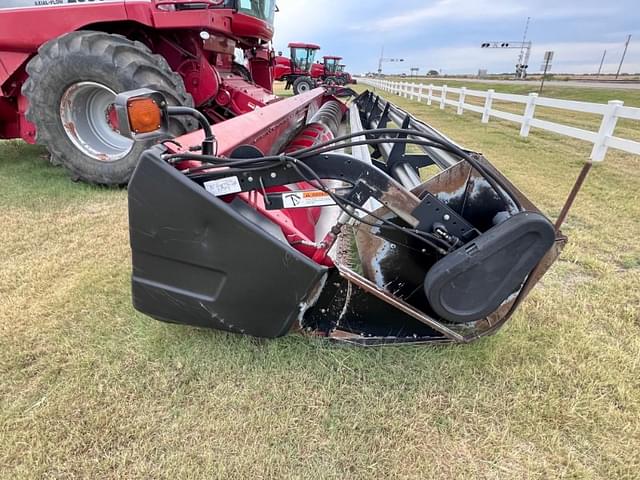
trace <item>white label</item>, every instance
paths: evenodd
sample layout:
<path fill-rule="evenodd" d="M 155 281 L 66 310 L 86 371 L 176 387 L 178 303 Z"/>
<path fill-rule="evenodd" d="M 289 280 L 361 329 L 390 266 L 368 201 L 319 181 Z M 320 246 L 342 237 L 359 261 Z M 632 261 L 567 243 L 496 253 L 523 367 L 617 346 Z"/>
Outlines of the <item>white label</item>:
<path fill-rule="evenodd" d="M 282 194 L 283 204 L 283 208 L 302 208 L 326 206 L 336 204 L 327 193 L 320 191 L 306 191 L 304 192 L 290 192 Z"/>
<path fill-rule="evenodd" d="M 237 176 L 234 176 L 210 181 L 203 183 L 206 190 L 216 196 L 222 196 L 240 192 L 241 190 L 240 183 Z"/>

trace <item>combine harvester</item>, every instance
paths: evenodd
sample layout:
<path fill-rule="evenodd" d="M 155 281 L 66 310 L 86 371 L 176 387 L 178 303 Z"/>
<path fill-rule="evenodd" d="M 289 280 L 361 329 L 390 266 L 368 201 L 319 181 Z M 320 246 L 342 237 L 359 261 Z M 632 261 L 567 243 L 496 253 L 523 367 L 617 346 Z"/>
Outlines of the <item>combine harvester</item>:
<path fill-rule="evenodd" d="M 272 92 L 272 55 L 271 43 L 276 0 L 63 0 L 47 1 L 25 0 L 2 0 L 0 4 L 0 138 L 22 138 L 28 142 L 46 145 L 53 161 L 66 167 L 75 179 L 106 185 L 126 184 L 141 154 L 151 144 L 134 142 L 120 135 L 114 121 L 113 103 L 117 93 L 131 89 L 150 88 L 162 92 L 170 105 L 196 107 L 215 123 L 255 110 L 279 100 Z M 196 126 L 189 118 L 172 118 L 170 132 L 179 136 Z M 243 50 L 249 68 L 234 61 L 234 52 Z"/>
<path fill-rule="evenodd" d="M 142 90 L 119 95 L 116 108 L 121 130 L 135 139 L 168 139 L 144 153 L 129 186 L 129 217 L 133 262 L 132 289 L 135 309 L 157 319 L 272 339 L 296 330 L 340 342 L 363 345 L 468 342 L 493 333 L 502 326 L 557 257 L 567 240 L 553 224 L 481 155 L 459 147 L 436 130 L 370 91 L 345 104 L 330 94 L 331 89 L 318 88 L 213 126 L 193 110 L 204 130 L 173 139 L 168 132 L 172 118 L 190 113 L 188 109 L 168 106 L 161 93 Z M 440 172 L 423 182 L 418 171 L 425 166 L 437 166 Z"/>

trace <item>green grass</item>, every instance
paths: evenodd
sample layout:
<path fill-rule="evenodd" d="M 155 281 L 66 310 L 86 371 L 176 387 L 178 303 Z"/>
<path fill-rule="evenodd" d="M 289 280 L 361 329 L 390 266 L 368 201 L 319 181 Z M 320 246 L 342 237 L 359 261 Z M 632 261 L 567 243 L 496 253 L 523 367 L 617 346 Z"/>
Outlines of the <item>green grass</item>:
<path fill-rule="evenodd" d="M 266 342 L 221 333 L 159 323 L 135 312 L 130 305 L 126 192 L 71 183 L 61 169 L 48 165 L 40 148 L 12 142 L 0 144 L 0 457 L 1 478 L 462 478 L 638 478 L 640 463 L 640 158 L 614 152 L 593 171 L 564 230 L 571 240 L 561 258 L 499 335 L 468 346 L 365 349 L 338 347 L 295 335 Z M 483 152 L 550 215 L 556 215 L 589 149 L 586 144 L 537 131 L 522 140 L 515 125 L 497 121 L 484 126 L 476 118 L 397 99 L 401 104 L 464 145 Z"/>
<path fill-rule="evenodd" d="M 640 107 L 640 90 L 627 90 L 611 88 L 581 88 L 551 85 L 545 87 L 542 96 L 552 98 L 605 104 L 611 100 L 622 100 L 626 106 Z M 603 116 L 547 107 L 537 106 L 534 117 L 597 132 Z M 538 86 L 525 83 L 516 85 L 473 82 L 466 82 L 462 80 L 441 80 L 394 78 L 393 81 L 409 81 L 415 83 L 442 85 L 457 88 L 465 86 L 469 89 L 480 91 L 486 91 L 493 88 L 496 92 L 523 95 L 538 92 Z M 640 141 L 640 129 L 637 122 L 623 119 L 618 121 L 615 134 L 623 138 Z M 497 100 L 491 104 L 494 109 L 522 115 L 526 105 Z M 467 96 L 464 103 L 482 106 L 486 100 L 477 97 Z M 458 94 L 449 92 L 446 98 L 457 101 Z M 479 117 L 477 113 L 467 111 L 463 114 Z M 446 106 L 446 108 L 455 111 L 455 106 Z M 433 94 L 439 96 L 439 91 Z"/>
<path fill-rule="evenodd" d="M 542 96 L 547 97 L 598 103 L 606 103 L 610 100 L 619 100 L 624 101 L 626 105 L 640 107 L 640 90 L 608 88 L 597 88 L 566 86 L 559 86 L 555 85 L 545 85 Z M 523 82 L 517 85 L 509 84 L 486 83 L 479 81 L 471 81 L 448 79 L 411 78 L 391 77 L 390 80 L 397 81 L 409 81 L 415 83 L 431 84 L 440 86 L 445 84 L 450 87 L 458 88 L 464 86 L 469 89 L 485 91 L 493 88 L 496 92 L 524 95 L 538 92 L 539 87 L 538 83 Z"/>

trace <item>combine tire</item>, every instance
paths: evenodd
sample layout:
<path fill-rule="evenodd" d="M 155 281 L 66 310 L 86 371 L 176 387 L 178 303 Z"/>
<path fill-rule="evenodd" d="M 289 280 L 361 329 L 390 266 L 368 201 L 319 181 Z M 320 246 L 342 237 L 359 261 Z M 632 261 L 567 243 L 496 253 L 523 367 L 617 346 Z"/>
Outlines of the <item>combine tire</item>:
<path fill-rule="evenodd" d="M 315 84 L 313 80 L 309 77 L 299 77 L 294 81 L 293 86 L 293 91 L 295 95 L 306 92 L 315 88 Z"/>
<path fill-rule="evenodd" d="M 67 168 L 73 178 L 94 184 L 111 185 L 123 185 L 127 183 L 143 150 L 151 145 L 147 142 L 135 142 L 120 135 L 114 125 L 111 106 L 117 93 L 142 88 L 148 88 L 162 92 L 171 105 L 193 106 L 192 97 L 186 91 L 181 77 L 172 71 L 164 58 L 154 54 L 142 43 L 132 41 L 123 36 L 91 31 L 78 31 L 61 36 L 43 45 L 27 66 L 28 79 L 24 84 L 23 93 L 30 103 L 26 116 L 37 128 L 36 142 L 48 148 L 53 160 Z M 195 127 L 189 119 L 171 119 L 171 133 L 179 136 Z"/>

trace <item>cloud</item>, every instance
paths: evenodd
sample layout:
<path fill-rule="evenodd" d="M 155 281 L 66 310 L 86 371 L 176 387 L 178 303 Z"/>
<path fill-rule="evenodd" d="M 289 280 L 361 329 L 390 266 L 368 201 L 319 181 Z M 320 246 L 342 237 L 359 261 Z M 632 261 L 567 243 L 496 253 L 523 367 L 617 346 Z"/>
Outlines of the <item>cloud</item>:
<path fill-rule="evenodd" d="M 408 26 L 423 24 L 429 20 L 446 19 L 458 21 L 462 19 L 474 18 L 478 19 L 487 17 L 498 18 L 519 15 L 523 15 L 525 8 L 508 0 L 439 0 L 434 5 L 408 10 L 400 14 L 387 17 L 381 17 L 360 25 L 355 25 L 354 30 L 388 31 L 404 28 Z"/>
<path fill-rule="evenodd" d="M 519 50 L 480 49 L 480 43 L 487 41 L 516 41 L 521 39 L 526 16 L 532 17 L 528 38 L 534 43 L 530 71 L 538 71 L 545 50 L 554 50 L 556 54 L 553 72 L 592 72 L 597 70 L 604 49 L 608 50 L 605 70 L 616 72 L 626 34 L 634 34 L 623 71 L 640 71 L 640 11 L 637 7 L 637 0 L 617 0 L 606 2 L 595 0 L 407 0 L 391 3 L 387 0 L 277 0 L 281 11 L 276 17 L 275 48 L 284 50 L 289 41 L 303 41 L 322 45 L 322 54 L 342 55 L 351 70 L 359 73 L 376 70 L 382 45 L 387 56 L 407 59 L 403 64 L 385 64 L 385 72 L 408 72 L 410 67 L 418 66 L 423 70 L 441 67 L 445 73 L 473 73 L 483 67 L 494 73 L 514 71 Z"/>
<path fill-rule="evenodd" d="M 380 16 L 358 25 L 353 26 L 353 30 L 376 31 L 391 31 L 413 26 L 426 27 L 430 22 L 435 20 L 456 23 L 467 20 L 482 21 L 494 21 L 514 17 L 526 18 L 526 16 L 534 15 L 538 18 L 554 19 L 563 18 L 571 18 L 600 17 L 614 14 L 620 8 L 614 5 L 576 6 L 557 5 L 553 2 L 546 1 L 528 2 L 509 0 L 437 0 L 430 5 L 418 7 L 409 8 L 399 14 L 388 16 Z"/>
<path fill-rule="evenodd" d="M 276 14 L 275 27 L 275 37 L 274 42 L 277 48 L 284 49 L 289 42 L 299 41 L 313 43 L 319 43 L 332 30 L 339 29 L 341 24 L 348 18 L 345 14 L 345 10 L 341 5 L 342 1 L 336 0 L 308 1 L 300 0 L 278 0 L 277 2 L 280 12 Z"/>

